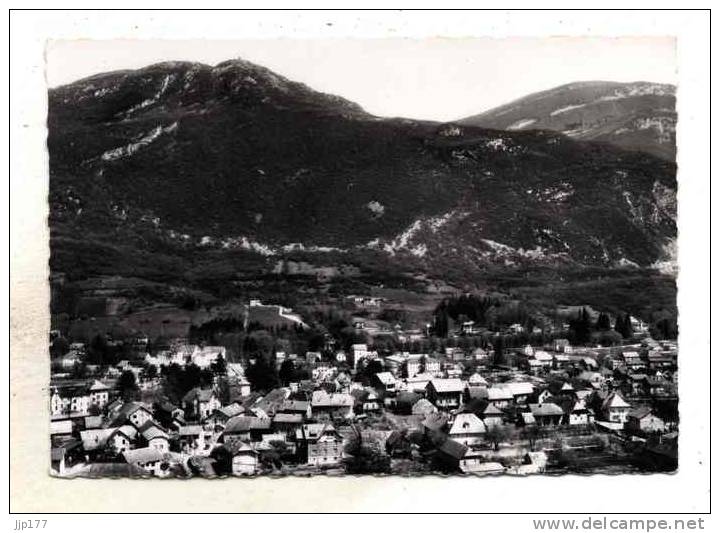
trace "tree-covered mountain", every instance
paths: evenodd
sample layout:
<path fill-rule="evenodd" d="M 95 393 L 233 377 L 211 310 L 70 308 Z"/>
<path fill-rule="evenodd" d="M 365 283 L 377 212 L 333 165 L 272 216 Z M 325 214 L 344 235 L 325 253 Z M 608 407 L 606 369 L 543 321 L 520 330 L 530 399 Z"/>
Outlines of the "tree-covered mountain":
<path fill-rule="evenodd" d="M 213 66 L 192 63 L 162 63 L 138 70 L 100 74 L 49 91 L 49 116 L 51 264 L 55 270 L 95 261 L 99 252 L 89 243 L 118 246 L 154 254 L 182 249 L 184 254 L 217 250 L 241 250 L 267 256 L 290 250 L 388 255 L 422 269 L 449 263 L 475 264 L 514 261 L 564 261 L 600 265 L 629 264 L 650 265 L 665 259 L 675 236 L 675 164 L 651 155 L 619 149 L 604 143 L 582 142 L 565 135 L 544 131 L 499 131 L 472 126 L 376 117 L 340 97 L 320 93 L 246 61 L 232 60 Z"/>

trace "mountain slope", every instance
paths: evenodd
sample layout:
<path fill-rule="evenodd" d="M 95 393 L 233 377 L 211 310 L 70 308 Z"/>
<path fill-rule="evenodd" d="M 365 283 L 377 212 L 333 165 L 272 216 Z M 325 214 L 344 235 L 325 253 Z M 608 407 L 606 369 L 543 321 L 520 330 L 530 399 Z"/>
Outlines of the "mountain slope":
<path fill-rule="evenodd" d="M 247 250 L 264 256 L 295 248 L 390 255 L 416 268 L 509 260 L 563 260 L 606 265 L 624 261 L 646 266 L 664 258 L 675 235 L 675 165 L 647 154 L 620 150 L 608 145 L 580 142 L 562 135 L 540 131 L 500 132 L 486 129 L 371 116 L 355 104 L 290 81 L 262 67 L 238 60 L 211 66 L 188 63 L 164 63 L 139 70 L 101 74 L 49 91 L 49 116 L 51 265 L 55 271 L 71 265 L 90 265 L 99 257 L 107 257 L 107 243 L 146 251 L 152 259 L 168 253 L 203 254 L 209 250 Z"/>
<path fill-rule="evenodd" d="M 605 82 L 579 82 L 565 85 L 546 91 L 533 94 L 487 112 L 460 120 L 460 124 L 508 130 L 547 129 L 563 133 L 577 139 L 607 142 L 626 149 L 645 151 L 674 162 L 676 153 L 675 136 L 676 115 L 675 108 L 675 86 L 643 82 L 627 83 Z"/>

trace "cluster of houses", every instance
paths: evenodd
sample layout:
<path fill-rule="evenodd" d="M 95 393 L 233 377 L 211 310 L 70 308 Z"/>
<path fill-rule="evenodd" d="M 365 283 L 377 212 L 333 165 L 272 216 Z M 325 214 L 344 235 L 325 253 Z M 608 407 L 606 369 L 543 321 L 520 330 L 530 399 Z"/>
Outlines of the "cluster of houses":
<path fill-rule="evenodd" d="M 354 418 L 355 396 L 315 390 L 307 401 L 295 399 L 289 388 L 275 389 L 264 395 L 250 394 L 223 405 L 213 388 L 189 390 L 178 406 L 167 401 L 150 404 L 136 401 L 124 402 L 118 398 L 111 400 L 112 390 L 94 381 L 83 388 L 76 385 L 69 393 L 76 397 L 88 398 L 77 411 L 69 412 L 61 404 L 63 396 L 57 390 L 53 392 L 50 434 L 52 449 L 51 453 L 53 470 L 60 475 L 104 475 L 110 471 L 127 475 L 148 475 L 162 477 L 177 475 L 187 476 L 207 472 L 212 474 L 253 475 L 260 471 L 260 460 L 263 455 L 281 453 L 295 464 L 326 469 L 339 466 L 344 456 L 344 439 L 335 428 L 334 422 L 350 421 Z M 224 469 L 215 468 L 218 450 L 230 458 Z M 88 399 L 100 391 L 104 394 L 95 400 Z M 87 405 L 96 407 L 93 413 Z"/>
<path fill-rule="evenodd" d="M 167 350 L 162 350 L 154 355 L 147 354 L 143 362 L 147 365 L 155 366 L 157 369 L 174 363 L 182 366 L 191 363 L 201 368 L 208 368 L 220 357 L 225 359 L 227 356 L 225 347 L 219 346 L 202 346 L 180 343 Z"/>
<path fill-rule="evenodd" d="M 362 307 L 371 307 L 376 308 L 381 306 L 386 300 L 385 298 L 375 296 L 365 295 L 349 295 L 345 297 L 345 301 L 355 306 Z"/>
<path fill-rule="evenodd" d="M 339 358 L 309 352 L 301 359 L 310 368 L 310 378 L 268 391 L 253 391 L 240 363 L 226 363 L 222 368 L 234 385 L 233 396 L 222 395 L 217 384 L 188 390 L 176 405 L 165 399 L 148 402 L 122 400 L 114 384 L 119 372 L 129 370 L 136 374 L 144 392 L 162 392 L 163 379 L 161 371 L 148 378 L 147 368 L 192 363 L 205 369 L 227 355 L 223 347 L 193 346 L 183 342 L 133 363 L 125 361 L 87 380 L 74 380 L 62 375 L 54 376 L 50 392 L 52 468 L 60 476 L 128 475 L 133 476 L 253 475 L 270 472 L 341 470 L 349 454 L 348 445 L 355 435 L 398 464 L 430 461 L 452 471 L 478 474 L 543 472 L 553 459 L 547 452 L 566 434 L 576 438 L 601 434 L 641 440 L 660 435 L 669 440 L 676 434 L 676 411 L 656 407 L 677 400 L 677 347 L 675 343 L 648 341 L 612 350 L 579 348 L 559 338 L 549 346 L 514 349 L 510 365 L 493 366 L 491 350 L 479 348 L 464 352 L 453 349 L 433 354 L 396 353 L 383 355 L 364 343 L 350 347 L 351 364 Z M 287 358 L 302 358 L 278 353 L 276 359 L 278 366 Z"/>

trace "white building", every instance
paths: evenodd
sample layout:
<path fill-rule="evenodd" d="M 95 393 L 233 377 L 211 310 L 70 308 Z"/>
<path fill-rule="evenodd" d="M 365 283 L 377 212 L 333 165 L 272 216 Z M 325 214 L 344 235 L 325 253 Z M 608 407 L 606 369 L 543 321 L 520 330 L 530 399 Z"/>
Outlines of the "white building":
<path fill-rule="evenodd" d="M 463 413 L 457 415 L 449 431 L 450 438 L 461 444 L 468 446 L 481 445 L 484 441 L 484 436 L 486 432 L 485 424 L 474 413 Z"/>

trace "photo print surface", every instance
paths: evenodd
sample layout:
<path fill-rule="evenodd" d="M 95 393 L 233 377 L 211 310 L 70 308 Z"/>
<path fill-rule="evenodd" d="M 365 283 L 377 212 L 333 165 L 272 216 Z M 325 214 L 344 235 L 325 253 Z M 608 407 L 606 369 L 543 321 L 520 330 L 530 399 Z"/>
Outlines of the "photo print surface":
<path fill-rule="evenodd" d="M 675 43 L 671 38 L 568 38 L 291 41 L 58 41 L 47 44 L 51 320 L 49 404 L 51 475 L 63 477 L 209 477 L 283 475 L 504 475 L 674 472 L 677 468 L 678 417 L 676 272 Z"/>

